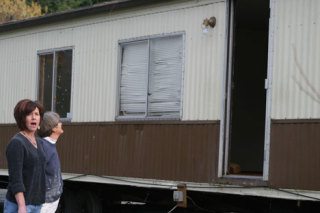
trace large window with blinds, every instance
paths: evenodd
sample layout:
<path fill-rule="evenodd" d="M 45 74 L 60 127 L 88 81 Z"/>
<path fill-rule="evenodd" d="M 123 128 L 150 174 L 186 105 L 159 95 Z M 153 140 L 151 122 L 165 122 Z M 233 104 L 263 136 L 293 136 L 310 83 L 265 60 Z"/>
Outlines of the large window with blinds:
<path fill-rule="evenodd" d="M 71 118 L 70 110 L 71 96 L 71 88 L 72 66 L 72 49 L 62 49 L 58 50 L 54 50 L 50 51 L 42 52 L 38 54 L 39 68 L 39 78 L 38 95 L 38 99 L 43 105 L 46 110 L 54 111 L 58 113 L 62 118 Z"/>
<path fill-rule="evenodd" d="M 119 111 L 118 118 L 137 118 L 141 119 L 152 118 L 180 119 L 181 115 L 181 93 L 182 81 L 183 59 L 183 34 L 177 34 L 166 36 L 156 37 L 124 42 L 120 42 L 121 53 L 120 74 Z"/>

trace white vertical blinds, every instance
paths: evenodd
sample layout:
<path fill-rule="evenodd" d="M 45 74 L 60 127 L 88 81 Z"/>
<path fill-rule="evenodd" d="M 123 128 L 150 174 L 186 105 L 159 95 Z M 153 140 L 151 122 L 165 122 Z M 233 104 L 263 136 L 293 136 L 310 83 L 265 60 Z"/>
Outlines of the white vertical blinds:
<path fill-rule="evenodd" d="M 144 118 L 147 117 L 180 117 L 181 93 L 181 83 L 183 50 L 182 35 L 169 36 L 157 38 L 147 39 L 143 41 L 137 42 L 126 43 L 122 45 L 121 75 L 120 80 L 120 116 L 132 116 Z"/>
<path fill-rule="evenodd" d="M 148 115 L 152 116 L 167 115 L 175 115 L 179 116 L 180 112 L 180 101 L 182 58 L 182 41 L 181 36 L 177 36 L 173 37 L 166 37 L 159 39 L 152 40 L 150 46 L 150 59 L 149 82 L 148 105 Z"/>
<path fill-rule="evenodd" d="M 122 56 L 121 71 L 120 96 L 120 115 L 145 115 L 147 99 L 146 93 L 147 89 L 148 71 L 148 41 L 132 43 L 123 46 Z"/>

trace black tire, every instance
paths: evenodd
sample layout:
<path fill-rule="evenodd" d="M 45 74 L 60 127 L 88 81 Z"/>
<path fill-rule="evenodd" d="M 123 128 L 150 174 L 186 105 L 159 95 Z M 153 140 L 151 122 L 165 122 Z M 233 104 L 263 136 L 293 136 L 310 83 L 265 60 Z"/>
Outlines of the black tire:
<path fill-rule="evenodd" d="M 68 190 L 66 189 L 63 194 L 62 198 L 61 199 L 61 205 L 59 205 L 59 213 L 102 213 L 102 205 L 100 200 L 98 196 L 93 192 L 85 190 Z"/>

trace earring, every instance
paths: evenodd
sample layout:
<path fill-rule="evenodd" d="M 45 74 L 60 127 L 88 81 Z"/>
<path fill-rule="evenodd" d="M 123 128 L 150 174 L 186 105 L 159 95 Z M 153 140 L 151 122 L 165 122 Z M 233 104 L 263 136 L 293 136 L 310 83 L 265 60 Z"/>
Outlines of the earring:
<path fill-rule="evenodd" d="M 37 129 L 40 130 L 40 126 L 38 126 Z"/>

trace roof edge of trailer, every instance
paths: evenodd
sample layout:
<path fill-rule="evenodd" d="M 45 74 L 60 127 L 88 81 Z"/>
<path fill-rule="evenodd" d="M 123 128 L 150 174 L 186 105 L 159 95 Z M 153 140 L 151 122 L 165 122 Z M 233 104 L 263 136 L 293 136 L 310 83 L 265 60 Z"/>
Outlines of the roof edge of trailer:
<path fill-rule="evenodd" d="M 134 7 L 143 6 L 164 2 L 163 0 L 115 0 L 117 1 L 112 1 L 100 3 L 94 5 L 66 11 L 54 13 L 36 17 L 20 20 L 11 21 L 4 23 L 0 24 L 0 33 L 14 30 L 24 28 L 62 21 L 67 19 L 69 20 L 81 17 L 93 15 L 105 12 L 110 12 Z"/>

